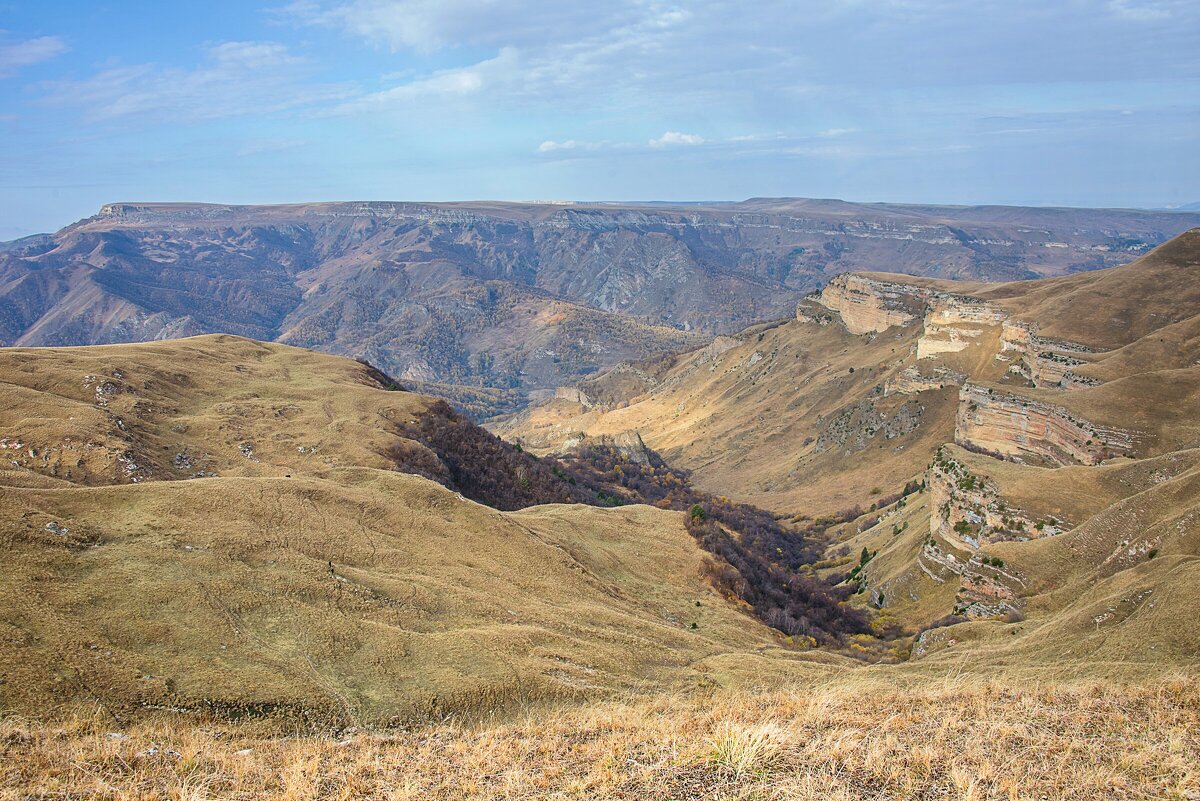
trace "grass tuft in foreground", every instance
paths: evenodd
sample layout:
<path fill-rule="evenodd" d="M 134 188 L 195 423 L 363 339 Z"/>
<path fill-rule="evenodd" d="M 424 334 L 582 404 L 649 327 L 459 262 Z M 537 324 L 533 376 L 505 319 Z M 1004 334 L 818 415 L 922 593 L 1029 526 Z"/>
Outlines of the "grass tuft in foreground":
<path fill-rule="evenodd" d="M 112 732 L 100 717 L 41 726 L 10 717 L 0 721 L 0 798 L 190 799 L 566 799 L 577 798 L 772 799 L 947 798 L 969 800 L 1043 798 L 1196 799 L 1200 792 L 1200 684 L 1190 679 L 1136 687 L 1102 684 L 1046 687 L 948 684 L 908 691 L 863 679 L 826 689 L 663 698 L 626 704 L 609 703 L 536 714 L 517 722 L 465 727 L 449 723 L 407 731 L 296 739 L 249 736 L 243 728 L 165 720 Z"/>

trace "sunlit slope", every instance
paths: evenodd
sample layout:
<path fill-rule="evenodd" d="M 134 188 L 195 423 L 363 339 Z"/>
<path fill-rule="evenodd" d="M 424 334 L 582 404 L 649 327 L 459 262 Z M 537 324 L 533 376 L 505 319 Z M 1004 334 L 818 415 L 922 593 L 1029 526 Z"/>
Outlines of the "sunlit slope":
<path fill-rule="evenodd" d="M 587 404 L 563 397 L 496 426 L 501 435 L 545 451 L 560 449 L 579 434 L 613 434 L 632 429 L 675 464 L 693 471 L 697 484 L 786 513 L 825 514 L 856 504 L 869 507 L 875 494 L 892 492 L 924 468 L 939 444 L 964 438 L 987 450 L 1004 449 L 1013 432 L 998 431 L 996 417 L 1022 406 L 1061 410 L 1061 417 L 1120 431 L 1130 442 L 1108 442 L 1110 452 L 1142 458 L 1200 444 L 1200 423 L 1186 411 L 1200 403 L 1200 298 L 1196 294 L 1200 230 L 1183 235 L 1129 265 L 1061 278 L 997 285 L 868 274 L 835 279 L 818 298 L 802 302 L 793 320 L 751 329 L 679 359 L 669 370 L 650 375 L 626 397 Z M 1053 443 L 1072 460 L 1087 459 L 1085 434 L 1079 443 Z M 979 395 L 989 396 L 978 421 L 958 419 L 980 407 Z"/>
<path fill-rule="evenodd" d="M 1189 623 L 1199 609 L 1194 572 L 1200 555 L 1200 484 L 1196 484 L 1200 421 L 1200 297 L 1196 295 L 1200 231 L 1192 231 L 1124 267 L 1043 281 L 993 285 L 867 274 L 842 276 L 799 306 L 795 320 L 752 330 L 681 358 L 665 372 L 646 369 L 638 393 L 597 402 L 568 395 L 506 423 L 503 435 L 549 450 L 567 447 L 581 436 L 633 430 L 693 474 L 696 481 L 786 514 L 816 517 L 857 505 L 862 516 L 838 527 L 819 573 L 857 588 L 856 601 L 875 610 L 880 630 L 892 624 L 911 632 L 934 622 L 970 621 L 928 630 L 913 648 L 920 660 L 962 659 L 974 664 L 1063 664 L 1192 665 L 1200 648 Z M 910 480 L 922 490 L 898 501 L 896 493 Z"/>
<path fill-rule="evenodd" d="M 545 452 L 557 450 L 577 432 L 598 435 L 637 430 L 648 444 L 671 462 L 692 471 L 696 486 L 781 512 L 833 513 L 855 504 L 870 504 L 871 491 L 892 492 L 923 468 L 935 446 L 951 438 L 958 388 L 951 384 L 920 396 L 884 395 L 884 384 L 906 364 L 919 332 L 899 329 L 871 339 L 849 333 L 840 326 L 795 320 L 749 331 L 726 351 L 701 350 L 680 361 L 653 390 L 621 408 L 589 410 L 569 401 L 557 400 L 495 427 L 499 434 Z"/>
<path fill-rule="evenodd" d="M 0 437 L 7 441 L 3 468 L 76 483 L 108 483 L 216 475 L 264 476 L 309 473 L 344 465 L 388 467 L 382 451 L 396 439 L 396 426 L 428 409 L 431 399 L 405 392 L 384 392 L 365 366 L 343 358 L 225 335 L 212 335 L 156 343 L 68 348 L 0 349 Z"/>
<path fill-rule="evenodd" d="M 699 578 L 701 553 L 683 529 L 681 515 L 639 507 L 617 510 L 539 508 L 508 515 L 471 503 L 424 478 L 347 468 L 322 479 L 236 478 L 92 488 L 2 490 L 4 560 L 0 609 L 6 636 L 0 639 L 3 706 L 37 713 L 66 702 L 100 701 L 121 716 L 156 706 L 351 722 L 503 709 L 506 703 L 730 679 L 706 670 L 701 660 L 730 651 L 773 646 L 772 633 L 713 594 Z"/>
<path fill-rule="evenodd" d="M 710 589 L 699 571 L 704 555 L 683 525 L 683 514 L 638 506 L 614 510 L 574 505 L 501 513 L 421 477 L 395 472 L 389 452 L 425 447 L 398 434 L 400 424 L 428 413 L 433 399 L 381 388 L 367 367 L 348 360 L 220 335 L 144 345 L 0 351 L 0 437 L 5 443 L 0 490 L 0 707 L 41 716 L 95 703 L 122 719 L 153 710 L 170 709 L 322 726 L 504 711 L 514 704 L 646 689 L 735 683 L 819 667 L 781 649 L 777 635 Z"/>

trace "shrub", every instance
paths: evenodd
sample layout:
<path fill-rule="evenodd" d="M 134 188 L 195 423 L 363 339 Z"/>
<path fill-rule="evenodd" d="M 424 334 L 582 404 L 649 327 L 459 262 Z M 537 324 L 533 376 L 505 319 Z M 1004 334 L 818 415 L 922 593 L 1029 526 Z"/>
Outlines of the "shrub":
<path fill-rule="evenodd" d="M 425 445 L 425 449 L 398 442 L 388 453 L 398 469 L 423 475 L 461 492 L 464 496 L 498 509 L 510 510 L 543 503 L 581 503 L 606 507 L 639 502 L 684 512 L 687 529 L 709 556 L 702 564 L 701 574 L 721 593 L 745 601 L 762 621 L 788 635 L 801 635 L 826 643 L 840 643 L 846 635 L 869 633 L 867 613 L 844 604 L 850 590 L 800 573 L 820 558 L 826 527 L 861 517 L 862 510 L 857 507 L 802 529 L 789 529 L 764 510 L 694 490 L 686 472 L 671 468 L 656 457 L 648 465 L 635 462 L 613 447 L 591 443 L 560 459 L 538 459 L 471 423 L 440 400 L 419 421 L 400 427 L 401 435 Z"/>

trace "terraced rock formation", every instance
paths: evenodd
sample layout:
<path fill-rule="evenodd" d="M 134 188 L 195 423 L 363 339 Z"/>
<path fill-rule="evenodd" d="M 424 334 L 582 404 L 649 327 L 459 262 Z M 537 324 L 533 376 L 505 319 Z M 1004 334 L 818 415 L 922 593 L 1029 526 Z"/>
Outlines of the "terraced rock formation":
<path fill-rule="evenodd" d="M 566 431 L 594 434 L 636 431 L 670 462 L 691 470 L 695 482 L 733 485 L 734 468 L 742 478 L 737 496 L 802 520 L 857 508 L 861 516 L 839 528 L 842 543 L 831 547 L 822 571 L 843 578 L 881 618 L 914 628 L 947 616 L 975 622 L 927 631 L 916 651 L 927 655 L 992 631 L 998 618 L 1038 617 L 1036 627 L 1080 643 L 1071 653 L 1182 654 L 1165 616 L 1141 638 L 1114 631 L 1118 612 L 1083 610 L 1143 608 L 1157 592 L 1194 609 L 1197 599 L 1176 584 L 1200 565 L 1200 505 L 1188 489 L 1195 480 L 1200 429 L 1200 231 L 1196 229 L 1125 266 L 1062 278 L 994 285 L 867 274 L 833 280 L 819 296 L 801 302 L 792 321 L 747 329 L 727 351 L 680 357 L 624 408 L 589 411 L 560 399 L 498 427 L 504 435 L 553 452 Z M 899 489 L 915 482 L 922 490 L 900 496 Z"/>

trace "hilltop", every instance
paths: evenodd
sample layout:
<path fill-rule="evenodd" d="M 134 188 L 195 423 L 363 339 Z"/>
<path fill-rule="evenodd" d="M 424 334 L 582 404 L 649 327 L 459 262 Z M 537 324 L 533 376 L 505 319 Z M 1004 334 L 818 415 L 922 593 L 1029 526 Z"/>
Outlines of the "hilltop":
<path fill-rule="evenodd" d="M 231 206 L 179 203 L 115 203 L 53 235 L 35 236 L 0 246 L 0 345 L 53 346 L 136 342 L 209 333 L 229 333 L 365 358 L 409 384 L 449 398 L 478 419 L 516 410 L 549 391 L 623 362 L 645 360 L 700 346 L 709 338 L 788 313 L 805 294 L 843 271 L 879 270 L 991 281 L 1033 278 L 1113 266 L 1200 222 L 1200 214 L 1114 210 L 917 206 L 783 198 L 707 204 L 319 203 L 277 206 Z"/>

